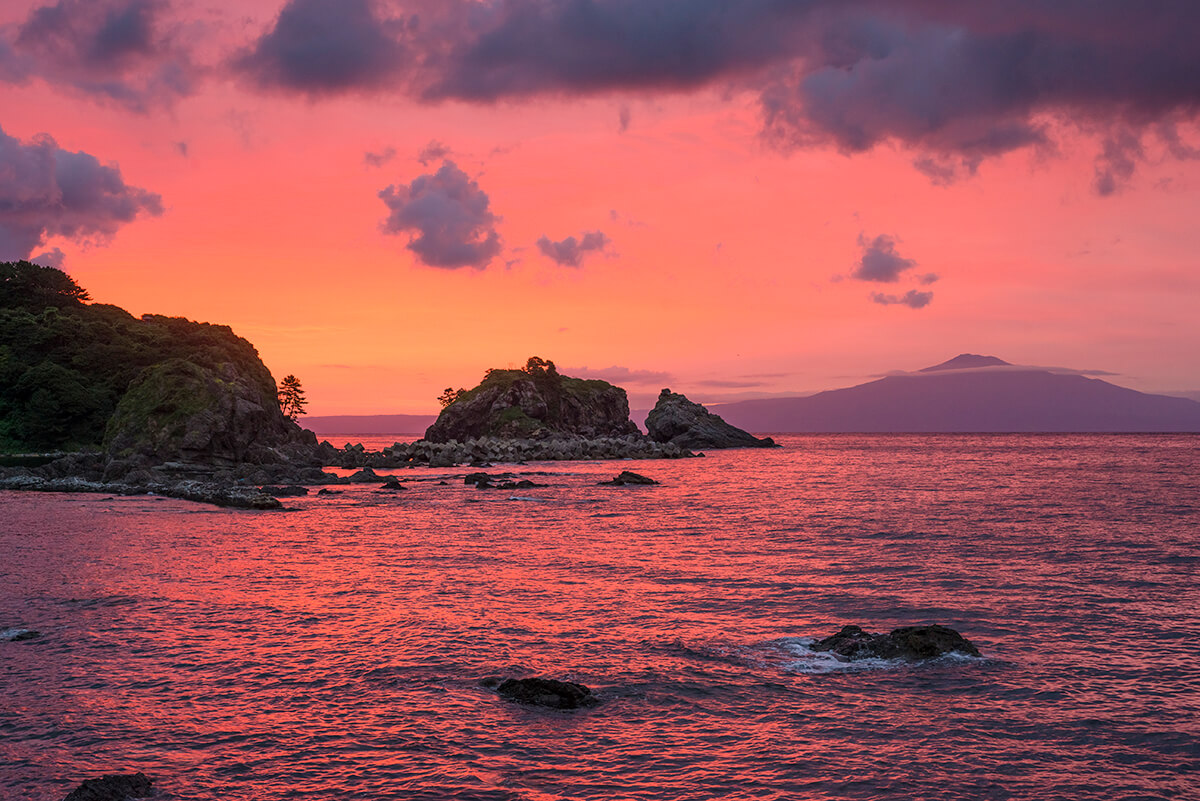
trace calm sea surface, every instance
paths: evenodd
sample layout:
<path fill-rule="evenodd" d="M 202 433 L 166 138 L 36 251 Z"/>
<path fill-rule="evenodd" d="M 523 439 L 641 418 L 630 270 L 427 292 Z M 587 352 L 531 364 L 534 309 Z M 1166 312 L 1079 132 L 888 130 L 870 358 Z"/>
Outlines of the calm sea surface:
<path fill-rule="evenodd" d="M 714 452 L 708 458 L 669 462 L 541 463 L 510 467 L 548 487 L 510 492 L 464 487 L 461 470 L 401 470 L 409 491 L 379 494 L 375 485 L 347 487 L 342 495 L 288 499 L 285 512 L 232 511 L 162 498 L 0 493 L 0 629 L 37 629 L 40 639 L 0 643 L 0 799 L 60 799 L 85 776 L 143 769 L 168 799 L 1131 799 L 1200 797 L 1200 436 L 789 436 L 779 450 Z M 851 622 L 875 631 L 923 621 L 953 625 L 986 655 L 915 666 L 879 663 L 851 668 L 813 654 L 805 644 Z M 479 684 L 485 677 L 535 674 L 579 681 L 595 688 L 604 703 L 572 714 L 510 705 Z M 661 480 L 663 486 L 615 488 L 595 484 L 629 468 Z"/>

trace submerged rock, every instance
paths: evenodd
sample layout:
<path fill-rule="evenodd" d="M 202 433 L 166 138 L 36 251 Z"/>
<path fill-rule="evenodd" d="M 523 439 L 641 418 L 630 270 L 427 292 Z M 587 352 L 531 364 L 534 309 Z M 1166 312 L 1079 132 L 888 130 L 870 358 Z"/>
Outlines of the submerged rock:
<path fill-rule="evenodd" d="M 690 401 L 683 395 L 663 388 L 655 406 L 646 419 L 646 426 L 649 437 L 656 442 L 673 444 L 683 448 L 703 448 L 714 449 L 748 447 L 776 447 L 776 443 L 769 437 L 760 439 L 743 430 L 726 423 L 720 416 L 711 413 L 701 405 Z"/>
<path fill-rule="evenodd" d="M 628 485 L 658 485 L 660 482 L 630 471 L 623 471 L 611 481 L 603 482 L 597 482 L 601 485 L 623 486 Z"/>
<path fill-rule="evenodd" d="M 151 794 L 153 781 L 140 771 L 134 774 L 122 774 L 106 775 L 100 778 L 87 780 L 65 797 L 64 801 L 128 801 L 128 799 L 143 798 Z"/>
<path fill-rule="evenodd" d="M 980 653 L 974 644 L 953 629 L 935 624 L 923 626 L 910 626 L 898 628 L 887 634 L 870 634 L 857 625 L 847 625 L 834 635 L 818 641 L 811 646 L 814 651 L 830 652 L 839 657 L 850 661 L 871 658 L 917 661 L 935 658 L 950 653 L 958 653 L 978 657 Z"/>
<path fill-rule="evenodd" d="M 385 478 L 384 482 L 380 487 L 380 489 L 398 491 L 406 490 L 407 488 L 395 475 L 390 475 Z"/>
<path fill-rule="evenodd" d="M 8 628 L 10 629 L 0 630 L 0 641 L 25 641 L 39 638 L 41 635 L 39 631 L 20 628 Z"/>
<path fill-rule="evenodd" d="M 293 497 L 306 496 L 309 492 L 308 488 L 294 485 L 287 486 L 264 486 L 259 488 L 263 493 L 277 498 L 282 497 Z"/>
<path fill-rule="evenodd" d="M 499 695 L 512 702 L 557 709 L 574 709 L 594 705 L 599 702 L 588 687 L 576 683 L 538 677 L 519 679 L 506 679 L 496 688 Z"/>

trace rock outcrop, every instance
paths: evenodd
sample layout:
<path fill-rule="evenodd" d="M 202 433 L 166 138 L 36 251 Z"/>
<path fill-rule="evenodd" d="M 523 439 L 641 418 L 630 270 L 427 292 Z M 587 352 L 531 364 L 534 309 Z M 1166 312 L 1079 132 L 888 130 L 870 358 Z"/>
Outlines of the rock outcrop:
<path fill-rule="evenodd" d="M 626 391 L 603 381 L 578 379 L 560 375 L 552 363 L 534 358 L 521 370 L 489 370 L 480 384 L 473 389 L 459 393 L 456 399 L 445 407 L 433 425 L 426 431 L 425 440 L 435 443 L 459 442 L 487 437 L 505 439 L 544 439 L 560 436 L 584 438 L 621 437 L 637 433 L 637 426 L 630 421 Z"/>
<path fill-rule="evenodd" d="M 658 485 L 660 482 L 630 471 L 623 471 L 613 479 L 605 482 L 597 482 L 601 485 L 619 486 L 634 485 Z"/>
<path fill-rule="evenodd" d="M 210 369 L 176 357 L 143 370 L 125 393 L 108 423 L 104 445 L 114 459 L 144 458 L 155 464 L 172 461 L 228 468 L 236 465 L 282 463 L 318 465 L 316 438 L 281 413 L 269 374 L 259 376 L 228 362 Z"/>
<path fill-rule="evenodd" d="M 556 709 L 568 710 L 595 705 L 598 701 L 588 687 L 576 683 L 538 677 L 518 679 L 506 679 L 497 687 L 497 691 L 504 699 L 517 703 Z"/>
<path fill-rule="evenodd" d="M 120 774 L 106 775 L 100 778 L 87 780 L 65 797 L 64 801 L 123 801 L 147 797 L 151 794 L 153 781 L 139 771 L 134 774 Z"/>
<path fill-rule="evenodd" d="M 854 625 L 847 625 L 834 635 L 818 641 L 810 647 L 815 651 L 830 652 L 843 659 L 850 661 L 870 658 L 918 661 L 930 659 L 952 653 L 957 653 L 978 657 L 980 653 L 974 644 L 953 629 L 936 624 L 923 626 L 910 626 L 898 628 L 887 634 L 871 634 Z"/>
<path fill-rule="evenodd" d="M 690 449 L 715 449 L 749 447 L 773 447 L 777 444 L 770 438 L 760 439 L 727 423 L 719 416 L 711 413 L 701 405 L 690 401 L 684 395 L 663 389 L 654 408 L 647 417 L 646 426 L 649 437 L 656 442 L 667 443 Z"/>

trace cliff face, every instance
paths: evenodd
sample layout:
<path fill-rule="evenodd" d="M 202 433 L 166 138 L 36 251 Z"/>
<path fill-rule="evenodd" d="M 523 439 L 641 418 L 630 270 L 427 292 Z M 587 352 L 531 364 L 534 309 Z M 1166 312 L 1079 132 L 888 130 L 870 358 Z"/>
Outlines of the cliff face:
<path fill-rule="evenodd" d="M 564 435 L 588 438 L 625 436 L 638 433 L 637 427 L 629 419 L 628 399 L 624 390 L 600 380 L 585 380 L 558 375 L 551 362 L 548 366 L 522 370 L 490 370 L 479 386 L 462 394 L 444 409 L 425 435 L 427 441 L 438 443 L 484 437 L 507 439 L 527 439 Z"/>
<path fill-rule="evenodd" d="M 710 449 L 745 447 L 772 447 L 776 444 L 769 438 L 759 439 L 746 432 L 727 423 L 719 416 L 711 413 L 701 405 L 690 401 L 683 395 L 663 389 L 655 407 L 648 415 L 646 425 L 649 437 L 654 441 L 674 444 L 683 448 Z"/>
<path fill-rule="evenodd" d="M 229 361 L 210 369 L 182 359 L 169 359 L 144 370 L 125 393 L 108 423 L 105 441 L 109 454 L 116 459 L 143 458 L 151 462 L 181 461 L 221 467 L 311 460 L 316 438 L 280 413 L 272 382 L 253 370 L 248 371 Z"/>

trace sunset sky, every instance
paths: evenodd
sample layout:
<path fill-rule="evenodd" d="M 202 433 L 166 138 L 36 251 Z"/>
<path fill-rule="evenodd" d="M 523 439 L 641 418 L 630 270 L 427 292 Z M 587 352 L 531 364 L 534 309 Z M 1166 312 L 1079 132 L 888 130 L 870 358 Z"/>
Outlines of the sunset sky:
<path fill-rule="evenodd" d="M 1012 362 L 1112 372 L 1113 382 L 1147 391 L 1200 390 L 1200 8 L 1196 0 L 1011 0 L 1002 4 L 948 0 L 380 0 L 4 0 L 0 13 L 0 260 L 33 257 L 66 270 L 100 302 L 227 325 L 254 343 L 276 378 L 295 373 L 308 391 L 310 414 L 430 413 L 442 388 L 475 385 L 487 367 L 522 364 L 530 354 L 553 359 L 564 373 L 613 380 L 643 406 L 665 385 L 705 402 L 817 391 L 940 362 L 960 352 L 992 354 Z"/>

